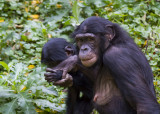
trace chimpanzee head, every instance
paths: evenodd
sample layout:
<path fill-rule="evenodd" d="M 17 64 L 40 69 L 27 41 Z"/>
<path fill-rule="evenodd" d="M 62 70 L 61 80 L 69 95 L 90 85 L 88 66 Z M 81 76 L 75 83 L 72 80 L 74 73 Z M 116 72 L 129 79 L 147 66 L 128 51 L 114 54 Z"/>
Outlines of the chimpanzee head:
<path fill-rule="evenodd" d="M 103 53 L 109 45 L 110 41 L 115 37 L 114 24 L 107 20 L 103 18 L 97 17 L 90 17 L 80 24 L 77 29 L 76 29 L 72 35 L 73 39 L 74 37 L 79 51 L 79 58 L 80 58 L 83 65 L 87 67 L 90 67 L 94 65 L 97 61 L 102 60 L 101 58 L 103 55 Z"/>
<path fill-rule="evenodd" d="M 70 55 L 74 55 L 76 52 L 75 46 L 72 44 L 67 42 L 65 39 L 61 38 L 53 38 L 51 39 L 43 46 L 41 59 L 41 63 L 43 63 L 47 65 L 49 67 L 53 67 L 57 65 L 61 62 L 69 57 Z"/>

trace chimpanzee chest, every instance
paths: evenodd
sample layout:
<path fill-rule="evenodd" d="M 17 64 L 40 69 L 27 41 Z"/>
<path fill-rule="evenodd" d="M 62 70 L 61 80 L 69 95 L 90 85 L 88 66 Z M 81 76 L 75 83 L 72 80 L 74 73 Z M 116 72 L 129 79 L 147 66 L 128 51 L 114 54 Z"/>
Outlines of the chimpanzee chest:
<path fill-rule="evenodd" d="M 94 105 L 97 111 L 101 114 L 119 114 L 119 112 L 123 112 L 123 114 L 135 114 L 135 112 L 130 106 L 124 99 L 121 94 L 119 89 L 116 84 L 114 79 L 109 72 L 109 71 L 106 70 L 106 69 L 102 71 L 103 73 L 104 74 L 100 74 L 96 82 L 95 88 L 95 92 L 94 99 L 96 98 L 95 103 L 94 101 Z"/>
<path fill-rule="evenodd" d="M 118 97 L 121 96 L 119 89 L 116 84 L 113 78 L 110 74 L 109 71 L 103 70 L 103 72 L 102 70 L 103 74 L 100 74 L 98 77 L 97 82 L 96 80 L 95 93 L 95 103 L 99 105 L 104 105 L 109 103 L 112 102 L 112 101 L 114 97 Z"/>

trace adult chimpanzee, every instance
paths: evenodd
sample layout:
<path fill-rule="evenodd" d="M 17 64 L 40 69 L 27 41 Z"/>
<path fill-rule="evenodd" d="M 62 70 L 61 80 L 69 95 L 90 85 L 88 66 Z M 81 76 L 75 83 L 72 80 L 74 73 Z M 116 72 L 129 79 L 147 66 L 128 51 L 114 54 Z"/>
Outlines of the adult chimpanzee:
<path fill-rule="evenodd" d="M 157 102 L 153 85 L 153 77 L 151 69 L 146 58 L 134 42 L 124 30 L 117 24 L 111 22 L 105 19 L 98 17 L 90 17 L 80 24 L 77 28 L 72 35 L 76 42 L 79 53 L 79 61 L 76 56 L 72 56 L 60 64 L 59 67 L 60 69 L 64 69 L 63 74 L 64 75 L 74 67 L 79 68 L 87 76 L 94 82 L 94 100 L 96 109 L 102 114 L 160 114 L 160 108 Z M 87 68 L 82 68 L 80 65 L 81 64 Z"/>
<path fill-rule="evenodd" d="M 92 103 L 93 95 L 93 88 L 92 84 L 82 73 L 78 71 L 76 72 L 72 71 L 67 74 L 63 77 L 60 76 L 62 76 L 62 72 L 59 70 L 57 71 L 53 70 L 52 73 L 45 73 L 45 79 L 49 82 L 53 82 L 54 85 L 59 85 L 63 87 L 68 87 L 68 91 L 67 106 L 67 114 L 90 114 L 92 111 L 93 107 Z M 75 46 L 70 43 L 68 43 L 65 39 L 59 38 L 52 38 L 45 44 L 42 50 L 42 55 L 41 62 L 47 64 L 48 67 L 54 67 L 60 63 L 60 62 L 65 60 L 66 59 L 70 56 L 75 54 L 76 53 L 76 49 Z M 82 92 L 82 96 L 80 96 L 80 92 Z"/>

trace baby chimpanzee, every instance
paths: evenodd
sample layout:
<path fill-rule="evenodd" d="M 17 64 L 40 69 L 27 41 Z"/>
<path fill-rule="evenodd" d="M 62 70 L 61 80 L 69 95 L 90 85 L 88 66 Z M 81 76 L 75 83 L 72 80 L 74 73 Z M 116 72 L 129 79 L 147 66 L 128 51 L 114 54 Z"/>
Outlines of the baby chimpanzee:
<path fill-rule="evenodd" d="M 74 45 L 70 43 L 68 43 L 65 39 L 61 38 L 52 38 L 45 44 L 42 50 L 42 53 L 41 62 L 47 65 L 47 67 L 51 67 L 46 69 L 46 71 L 50 71 L 50 73 L 45 73 L 45 79 L 49 82 L 53 82 L 54 85 L 58 85 L 62 87 L 68 87 L 68 95 L 66 105 L 67 105 L 67 109 L 66 113 L 69 114 L 90 114 L 92 111 L 93 107 L 92 103 L 93 95 L 93 89 L 92 82 L 88 79 L 79 71 L 76 72 L 72 71 L 65 75 L 67 76 L 63 77 L 62 76 L 62 71 L 60 70 L 54 70 L 50 68 L 56 67 L 60 62 L 61 62 L 65 60 L 72 55 L 75 55 L 76 53 L 76 49 Z M 80 94 L 81 92 L 82 94 L 82 95 Z"/>

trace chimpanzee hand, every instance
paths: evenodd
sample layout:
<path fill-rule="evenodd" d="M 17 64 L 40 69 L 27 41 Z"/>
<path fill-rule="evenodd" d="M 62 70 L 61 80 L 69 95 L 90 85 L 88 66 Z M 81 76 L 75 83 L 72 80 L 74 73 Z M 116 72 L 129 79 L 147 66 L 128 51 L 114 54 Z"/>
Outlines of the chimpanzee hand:
<path fill-rule="evenodd" d="M 50 73 L 46 73 L 44 74 L 45 76 L 45 80 L 49 81 L 47 82 L 57 81 L 62 79 L 62 75 L 63 71 L 61 70 L 49 70 Z"/>
<path fill-rule="evenodd" d="M 60 70 L 54 70 L 50 68 L 47 68 L 46 71 L 51 73 L 46 73 L 44 74 L 45 78 L 47 81 L 48 82 L 53 82 L 53 85 L 58 85 L 62 87 L 69 87 L 73 85 L 73 79 L 71 75 L 67 74 L 66 75 L 62 77 L 62 71 Z"/>
<path fill-rule="evenodd" d="M 62 77 L 65 77 L 67 73 L 74 69 L 75 70 L 76 70 L 76 66 L 78 62 L 78 56 L 76 55 L 72 56 L 71 56 L 62 62 L 53 69 L 56 70 L 62 70 L 63 72 Z M 50 71 L 49 70 L 49 72 L 50 72 Z"/>

